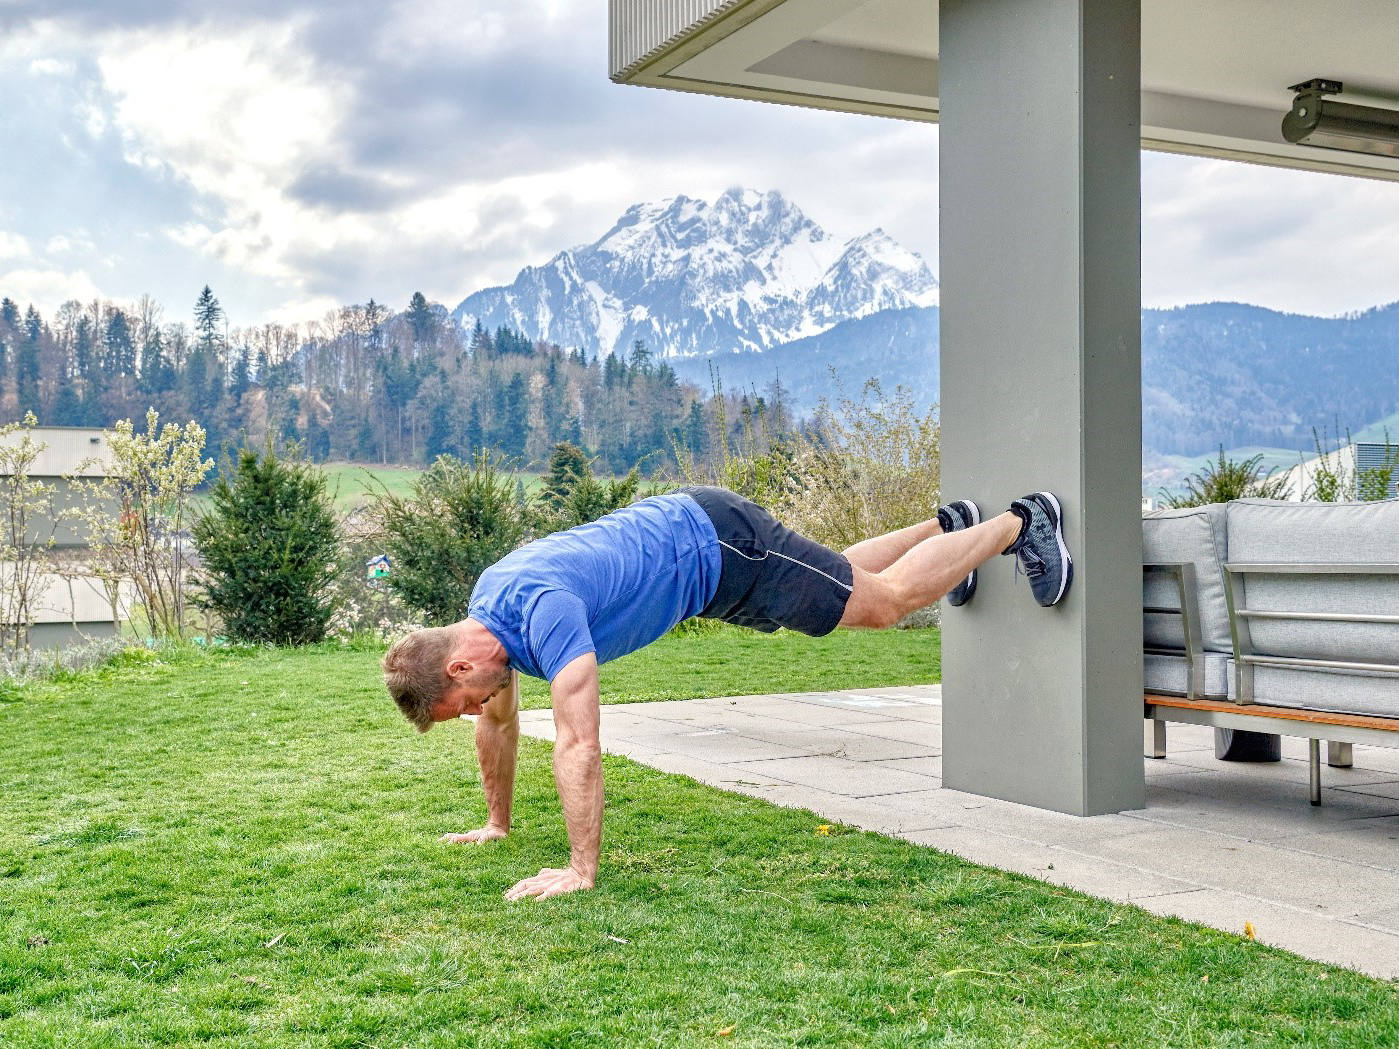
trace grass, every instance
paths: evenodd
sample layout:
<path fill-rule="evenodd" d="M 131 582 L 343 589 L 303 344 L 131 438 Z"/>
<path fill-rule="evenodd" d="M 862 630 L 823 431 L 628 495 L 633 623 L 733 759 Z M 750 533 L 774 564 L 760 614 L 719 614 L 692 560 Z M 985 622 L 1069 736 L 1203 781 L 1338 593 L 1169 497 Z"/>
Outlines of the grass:
<path fill-rule="evenodd" d="M 717 624 L 701 633 L 668 635 L 643 650 L 600 667 L 600 694 L 603 703 L 687 699 L 705 696 L 742 695 L 931 683 L 940 680 L 940 634 L 936 629 L 881 632 L 839 630 L 821 639 L 783 631 L 771 636 L 736 627 Z M 522 678 L 522 701 L 525 709 L 549 706 L 548 684 L 537 679 Z"/>
<path fill-rule="evenodd" d="M 437 845 L 437 834 L 479 824 L 484 812 L 465 723 L 416 737 L 381 694 L 374 651 L 320 650 L 126 656 L 107 669 L 21 690 L 0 715 L 0 1046 L 536 1047 L 593 1046 L 1379 1046 L 1399 1042 L 1399 1005 L 1392 985 L 1296 958 L 1252 942 L 967 864 L 924 847 L 840 828 L 823 837 L 815 816 L 733 796 L 618 759 L 606 759 L 608 804 L 602 878 L 596 891 L 545 903 L 505 904 L 501 890 L 567 854 L 546 744 L 522 742 L 514 835 L 478 850 Z M 762 671 L 758 646 L 742 667 Z M 781 653 L 783 636 L 761 640 Z M 668 677 L 690 672 L 673 660 Z"/>
<path fill-rule="evenodd" d="M 336 508 L 343 513 L 363 504 L 381 491 L 381 486 L 394 495 L 406 498 L 412 496 L 412 484 L 424 471 L 418 468 L 337 462 L 323 465 L 328 488 L 334 495 Z M 523 480 L 526 492 L 532 493 L 542 486 L 538 473 L 516 472 L 514 476 Z"/>

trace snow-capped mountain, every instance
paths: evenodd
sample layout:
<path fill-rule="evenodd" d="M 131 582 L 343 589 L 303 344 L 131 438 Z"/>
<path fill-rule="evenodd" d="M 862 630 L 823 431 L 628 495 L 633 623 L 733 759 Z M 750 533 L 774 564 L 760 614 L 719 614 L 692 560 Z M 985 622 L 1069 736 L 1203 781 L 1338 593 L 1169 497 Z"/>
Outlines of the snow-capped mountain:
<path fill-rule="evenodd" d="M 733 188 L 712 203 L 683 196 L 632 206 L 596 243 L 563 251 L 543 266 L 525 268 L 511 285 L 477 291 L 458 305 L 452 315 L 467 328 L 479 321 L 490 330 L 503 324 L 529 336 L 595 353 L 627 350 L 635 339 L 643 340 L 657 355 L 676 356 L 766 349 L 826 331 L 839 323 L 885 310 L 935 305 L 939 286 L 923 260 L 878 229 L 845 242 L 831 236 L 779 193 Z"/>

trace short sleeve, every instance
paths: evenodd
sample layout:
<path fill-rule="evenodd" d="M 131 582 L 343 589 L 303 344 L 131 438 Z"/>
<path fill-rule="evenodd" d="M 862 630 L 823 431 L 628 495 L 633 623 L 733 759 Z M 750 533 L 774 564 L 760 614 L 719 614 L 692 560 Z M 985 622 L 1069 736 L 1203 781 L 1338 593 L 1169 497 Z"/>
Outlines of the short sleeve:
<path fill-rule="evenodd" d="M 577 596 L 561 591 L 551 590 L 545 592 L 535 601 L 525 624 L 525 639 L 534 662 L 547 680 L 552 681 L 562 669 L 579 656 L 596 651 L 587 620 L 585 604 Z"/>

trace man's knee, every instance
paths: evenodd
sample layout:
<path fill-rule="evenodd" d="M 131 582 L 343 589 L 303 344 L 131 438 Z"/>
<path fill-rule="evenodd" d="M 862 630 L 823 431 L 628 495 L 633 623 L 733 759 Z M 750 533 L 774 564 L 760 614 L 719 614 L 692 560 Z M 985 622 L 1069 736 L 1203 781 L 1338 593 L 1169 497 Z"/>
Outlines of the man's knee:
<path fill-rule="evenodd" d="M 902 618 L 904 612 L 893 584 L 879 575 L 855 567 L 853 588 L 840 625 L 848 627 L 883 629 L 892 626 Z"/>

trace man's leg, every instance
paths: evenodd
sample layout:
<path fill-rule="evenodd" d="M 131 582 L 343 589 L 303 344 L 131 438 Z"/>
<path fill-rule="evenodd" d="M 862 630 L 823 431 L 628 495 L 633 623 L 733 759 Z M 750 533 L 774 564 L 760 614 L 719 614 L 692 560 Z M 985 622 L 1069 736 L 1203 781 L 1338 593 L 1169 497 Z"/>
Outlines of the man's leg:
<path fill-rule="evenodd" d="M 924 540 L 943 533 L 937 517 L 924 522 L 864 540 L 845 549 L 842 553 L 852 565 L 868 572 L 876 573 L 884 571 Z"/>
<path fill-rule="evenodd" d="M 992 557 L 999 555 L 1014 543 L 1021 532 L 1022 518 L 1008 511 L 985 523 L 944 535 L 940 529 L 915 545 L 882 570 L 872 571 L 853 561 L 854 576 L 853 589 L 840 622 L 842 626 L 880 628 L 892 625 L 909 612 L 927 606 L 945 595 L 974 569 Z M 911 530 L 906 529 L 869 542 L 880 542 Z"/>

